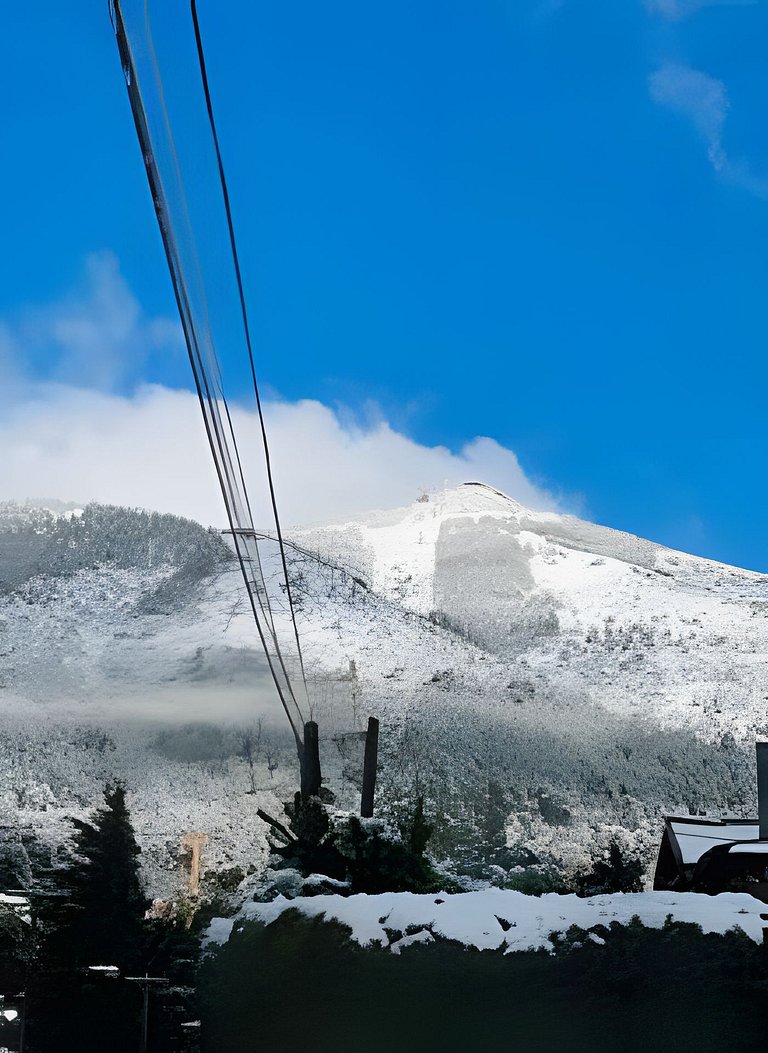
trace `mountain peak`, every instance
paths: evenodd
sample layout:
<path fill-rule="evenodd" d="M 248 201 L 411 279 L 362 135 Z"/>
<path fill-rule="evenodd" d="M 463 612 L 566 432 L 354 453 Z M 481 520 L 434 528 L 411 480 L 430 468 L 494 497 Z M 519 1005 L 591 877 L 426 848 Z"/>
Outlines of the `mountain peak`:
<path fill-rule="evenodd" d="M 447 510 L 455 508 L 459 512 L 479 512 L 488 511 L 505 513 L 515 515 L 522 513 L 534 515 L 535 513 L 505 493 L 486 483 L 478 481 L 468 481 L 456 487 L 444 490 L 433 496 L 435 500 L 443 503 Z"/>

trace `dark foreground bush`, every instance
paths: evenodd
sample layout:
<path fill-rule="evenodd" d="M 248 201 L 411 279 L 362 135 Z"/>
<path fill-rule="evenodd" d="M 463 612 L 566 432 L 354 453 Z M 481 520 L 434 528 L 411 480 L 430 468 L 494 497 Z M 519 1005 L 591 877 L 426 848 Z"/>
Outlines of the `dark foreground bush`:
<path fill-rule="evenodd" d="M 258 1049 L 320 1053 L 407 1053 L 527 1050 L 531 1053 L 674 1050 L 683 1053 L 747 1053 L 766 1050 L 765 1004 L 768 997 L 768 973 L 763 949 L 741 934 L 703 935 L 695 925 L 669 924 L 662 930 L 648 930 L 638 924 L 601 931 L 605 946 L 577 932 L 569 933 L 556 954 L 479 952 L 443 941 L 410 947 L 397 956 L 382 948 L 363 949 L 351 942 L 342 926 L 288 912 L 268 927 L 253 923 L 240 927 L 216 958 L 205 961 L 200 974 L 204 1050 L 208 1053 L 249 1053 Z"/>
<path fill-rule="evenodd" d="M 24 1053 L 135 1053 L 140 1047 L 143 1025 L 143 999 L 139 984 L 125 979 L 75 973 L 48 972 L 31 975 L 26 988 L 27 1015 Z M 151 990 L 148 1008 L 148 1053 L 180 1053 L 195 1047 L 185 1044 L 180 1022 L 194 1018 L 189 1001 L 189 990 L 175 986 L 171 970 L 171 983 L 166 987 Z M 0 1027 L 0 1053 L 7 1037 Z M 153 969 L 153 973 L 163 976 L 167 969 Z M 11 1050 L 18 1049 L 18 1043 L 10 1046 Z"/>

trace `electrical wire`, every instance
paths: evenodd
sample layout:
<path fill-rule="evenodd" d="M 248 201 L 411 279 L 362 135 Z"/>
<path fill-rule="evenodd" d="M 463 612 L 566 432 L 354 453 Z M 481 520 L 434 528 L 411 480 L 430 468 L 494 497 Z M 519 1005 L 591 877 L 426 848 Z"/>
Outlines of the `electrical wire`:
<path fill-rule="evenodd" d="M 195 36 L 199 65 L 209 121 L 216 156 L 220 182 L 227 220 L 228 230 L 251 374 L 262 436 L 269 490 L 285 581 L 286 592 L 302 674 L 306 684 L 306 679 L 302 651 L 291 593 L 290 578 L 288 571 L 283 536 L 281 528 L 274 485 L 269 447 L 256 374 L 248 317 L 227 183 L 213 111 L 202 41 L 197 12 L 197 0 L 189 0 Z"/>
<path fill-rule="evenodd" d="M 290 661 L 282 642 L 273 604 L 283 597 L 270 591 L 254 524 L 235 430 L 224 390 L 220 364 L 216 352 L 207 295 L 180 163 L 164 94 L 164 88 L 149 19 L 149 0 L 143 0 L 143 19 L 134 21 L 134 28 L 141 29 L 143 79 L 154 90 L 155 116 L 160 115 L 160 132 L 153 138 L 146 99 L 138 75 L 138 65 L 124 16 L 125 0 L 111 0 L 110 7 L 130 102 L 180 316 L 206 432 L 224 502 L 231 535 L 257 629 L 281 704 L 295 737 L 300 757 L 302 753 L 303 705 L 307 704 L 306 676 L 291 592 L 287 559 L 279 518 L 263 413 L 257 382 L 247 313 L 228 191 L 214 119 L 195 3 L 191 7 L 199 65 L 225 213 L 245 343 L 257 407 L 273 518 L 275 523 L 281 570 L 277 584 L 284 594 L 296 649 L 298 676 L 292 674 Z M 196 300 L 190 290 L 190 280 L 196 288 Z M 185 251 L 180 247 L 179 236 L 184 238 Z M 169 193 L 168 178 L 176 193 Z"/>

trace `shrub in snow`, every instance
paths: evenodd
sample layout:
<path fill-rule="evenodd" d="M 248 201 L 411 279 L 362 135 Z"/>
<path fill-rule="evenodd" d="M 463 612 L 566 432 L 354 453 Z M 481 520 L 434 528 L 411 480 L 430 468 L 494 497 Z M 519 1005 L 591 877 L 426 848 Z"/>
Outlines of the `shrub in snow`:
<path fill-rule="evenodd" d="M 27 889 L 32 882 L 32 872 L 28 854 L 18 834 L 16 839 L 0 842 L 0 891 L 7 889 Z"/>
<path fill-rule="evenodd" d="M 295 838 L 285 845 L 272 842 L 273 853 L 282 859 L 284 873 L 315 877 L 315 882 L 329 879 L 337 886 L 355 892 L 376 893 L 386 891 L 433 891 L 445 885 L 445 879 L 437 874 L 425 852 L 433 827 L 424 817 L 423 801 L 419 798 L 413 811 L 402 819 L 397 827 L 382 819 L 362 819 L 354 815 L 336 814 L 333 819 L 318 796 L 304 800 L 297 792 L 293 800 L 285 805 L 290 831 Z M 263 892 L 273 899 L 278 884 L 272 877 Z M 317 890 L 302 886 L 301 895 L 316 894 Z M 257 889 L 256 898 L 261 898 Z"/>
<path fill-rule="evenodd" d="M 551 866 L 544 864 L 534 864 L 526 867 L 519 866 L 511 868 L 504 876 L 502 880 L 497 882 L 501 887 L 519 891 L 527 895 L 536 896 L 541 896 L 548 893 L 565 893 L 569 891 L 560 873 Z"/>
<path fill-rule="evenodd" d="M 283 860 L 286 867 L 298 870 L 305 876 L 311 873 L 321 873 L 341 880 L 345 875 L 345 863 L 336 845 L 336 833 L 332 828 L 330 816 L 323 802 L 314 796 L 305 801 L 298 791 L 291 802 L 285 804 L 289 827 L 295 839 L 287 844 L 278 844 L 272 841 L 273 852 Z"/>
<path fill-rule="evenodd" d="M 28 964 L 33 961 L 36 941 L 29 914 L 21 912 L 14 904 L 0 901 L 0 988 L 7 990 L 19 984 L 19 977 L 23 976 Z"/>
<path fill-rule="evenodd" d="M 268 902 L 273 900 L 279 896 L 289 899 L 294 899 L 302 894 L 305 879 L 299 871 L 290 867 L 282 869 L 268 868 L 257 882 L 253 897 L 257 901 Z"/>
<path fill-rule="evenodd" d="M 618 892 L 639 892 L 643 890 L 643 863 L 638 859 L 627 856 L 616 841 L 612 841 L 606 858 L 596 861 L 592 870 L 577 877 L 576 884 L 580 895 L 587 896 Z"/>
<path fill-rule="evenodd" d="M 432 832 L 432 826 L 424 816 L 422 799 L 418 799 L 414 811 L 396 829 L 383 820 L 370 819 L 364 820 L 351 815 L 339 829 L 337 845 L 346 863 L 353 892 L 376 893 L 387 891 L 406 891 L 425 892 L 438 890 L 446 882 L 437 873 L 424 852 Z"/>

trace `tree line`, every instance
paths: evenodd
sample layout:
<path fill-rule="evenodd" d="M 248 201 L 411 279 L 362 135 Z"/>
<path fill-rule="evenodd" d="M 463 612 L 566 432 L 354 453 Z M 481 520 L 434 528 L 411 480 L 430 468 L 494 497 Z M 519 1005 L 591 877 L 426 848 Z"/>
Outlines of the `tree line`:
<path fill-rule="evenodd" d="M 189 914 L 175 908 L 160 916 L 151 910 L 138 873 L 140 854 L 122 785 L 115 783 L 105 786 L 103 803 L 87 821 L 73 818 L 73 840 L 63 859 L 46 868 L 38 866 L 29 891 L 30 915 L 22 919 L 17 911 L 0 907 L 0 992 L 14 995 L 23 989 L 26 1016 L 25 1053 L 111 1050 L 115 1053 L 137 1050 L 143 1022 L 144 1003 L 141 985 L 134 980 L 149 974 L 169 981 L 164 991 L 151 997 L 149 1008 L 151 1051 L 193 1049 L 180 1024 L 194 1018 L 194 976 L 199 950 L 200 934 Z"/>

